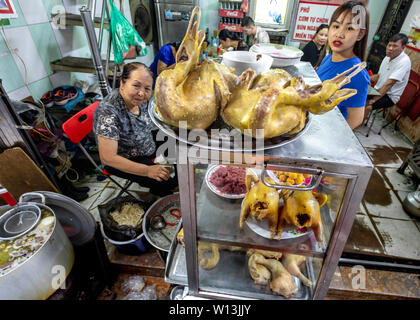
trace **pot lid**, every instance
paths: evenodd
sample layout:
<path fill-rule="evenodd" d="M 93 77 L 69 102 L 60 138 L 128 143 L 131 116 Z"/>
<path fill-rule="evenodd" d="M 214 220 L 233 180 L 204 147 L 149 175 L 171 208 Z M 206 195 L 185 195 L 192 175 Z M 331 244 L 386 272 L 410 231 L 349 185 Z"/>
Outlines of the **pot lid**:
<path fill-rule="evenodd" d="M 19 237 L 25 234 L 34 228 L 37 224 L 41 216 L 41 211 L 39 207 L 35 205 L 19 205 L 4 213 L 0 218 L 0 240 L 11 240 L 15 238 Z"/>
<path fill-rule="evenodd" d="M 52 209 L 61 226 L 73 245 L 76 246 L 82 246 L 88 243 L 94 239 L 96 227 L 96 222 L 94 216 L 76 201 L 64 195 L 48 191 L 35 191 L 41 194 L 45 197 L 45 204 Z M 32 202 L 38 200 L 31 196 L 27 199 Z"/>

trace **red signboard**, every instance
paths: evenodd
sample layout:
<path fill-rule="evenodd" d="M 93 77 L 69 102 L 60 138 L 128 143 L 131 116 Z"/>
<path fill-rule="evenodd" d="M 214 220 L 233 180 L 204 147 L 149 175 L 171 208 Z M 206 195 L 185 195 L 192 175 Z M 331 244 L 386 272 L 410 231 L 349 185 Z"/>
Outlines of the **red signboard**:
<path fill-rule="evenodd" d="M 236 10 L 229 10 L 219 9 L 219 16 L 221 17 L 238 18 L 243 18 L 244 14 L 242 11 Z"/>
<path fill-rule="evenodd" d="M 329 24 L 331 16 L 338 6 L 348 1 L 349 0 L 319 0 L 313 1 L 299 0 L 296 17 L 296 21 L 294 26 L 292 39 L 295 41 L 307 42 L 311 41 L 317 29 L 320 24 Z M 367 4 L 367 0 L 362 2 L 365 2 L 363 3 Z"/>
<path fill-rule="evenodd" d="M 242 28 L 241 25 L 232 24 L 228 24 L 220 23 L 218 24 L 218 28 L 219 30 L 228 29 L 229 31 L 236 32 L 242 32 Z"/>

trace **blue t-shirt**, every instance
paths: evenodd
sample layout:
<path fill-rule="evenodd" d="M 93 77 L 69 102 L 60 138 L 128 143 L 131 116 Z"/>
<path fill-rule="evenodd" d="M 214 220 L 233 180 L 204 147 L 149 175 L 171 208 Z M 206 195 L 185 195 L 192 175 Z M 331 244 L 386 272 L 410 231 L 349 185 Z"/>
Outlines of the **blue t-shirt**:
<path fill-rule="evenodd" d="M 162 46 L 155 57 L 153 62 L 150 66 L 150 68 L 154 74 L 154 78 L 156 79 L 157 75 L 158 62 L 159 60 L 166 64 L 168 66 L 170 66 L 175 63 L 175 58 L 173 54 L 172 48 L 173 47 L 169 44 Z"/>
<path fill-rule="evenodd" d="M 338 106 L 345 119 L 348 115 L 347 107 L 364 107 L 366 104 L 368 89 L 370 82 L 369 74 L 365 68 L 352 78 L 350 83 L 346 84 L 341 88 L 355 89 L 357 90 L 357 94 L 341 102 Z M 357 56 L 340 62 L 333 62 L 331 53 L 325 57 L 316 71 L 321 81 L 324 81 L 333 78 L 361 62 L 361 61 Z"/>

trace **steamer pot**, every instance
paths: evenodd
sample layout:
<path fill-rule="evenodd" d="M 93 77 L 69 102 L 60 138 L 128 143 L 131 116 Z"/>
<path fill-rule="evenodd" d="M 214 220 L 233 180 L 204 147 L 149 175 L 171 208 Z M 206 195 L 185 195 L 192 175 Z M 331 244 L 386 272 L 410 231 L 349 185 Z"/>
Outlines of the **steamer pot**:
<path fill-rule="evenodd" d="M 0 274 L 0 300 L 35 300 L 46 299 L 65 283 L 65 279 L 69 275 L 74 263 L 74 251 L 71 243 L 60 224 L 53 210 L 44 204 L 33 202 L 23 202 L 24 197 L 37 195 L 43 198 L 42 194 L 30 193 L 26 193 L 21 196 L 18 205 L 36 205 L 42 210 L 48 211 L 54 218 L 54 222 L 52 228 L 52 233 L 48 236 L 42 245 L 27 259 L 15 267 Z M 42 218 L 34 228 L 34 231 L 42 221 Z M 2 242 L 3 245 L 8 242 Z"/>

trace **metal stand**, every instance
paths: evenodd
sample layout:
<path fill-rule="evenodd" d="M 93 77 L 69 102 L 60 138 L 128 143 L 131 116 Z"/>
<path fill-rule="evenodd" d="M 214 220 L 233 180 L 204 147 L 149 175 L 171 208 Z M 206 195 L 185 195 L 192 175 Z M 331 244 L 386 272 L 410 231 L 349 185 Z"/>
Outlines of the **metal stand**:
<path fill-rule="evenodd" d="M 86 7 L 84 6 L 80 9 L 82 21 L 85 29 L 89 44 L 90 49 L 92 54 L 92 58 L 96 72 L 98 77 L 100 89 L 104 98 L 110 93 L 110 89 L 108 85 L 107 78 L 103 68 L 101 56 L 98 46 L 92 18 L 91 17 L 91 11 Z"/>

